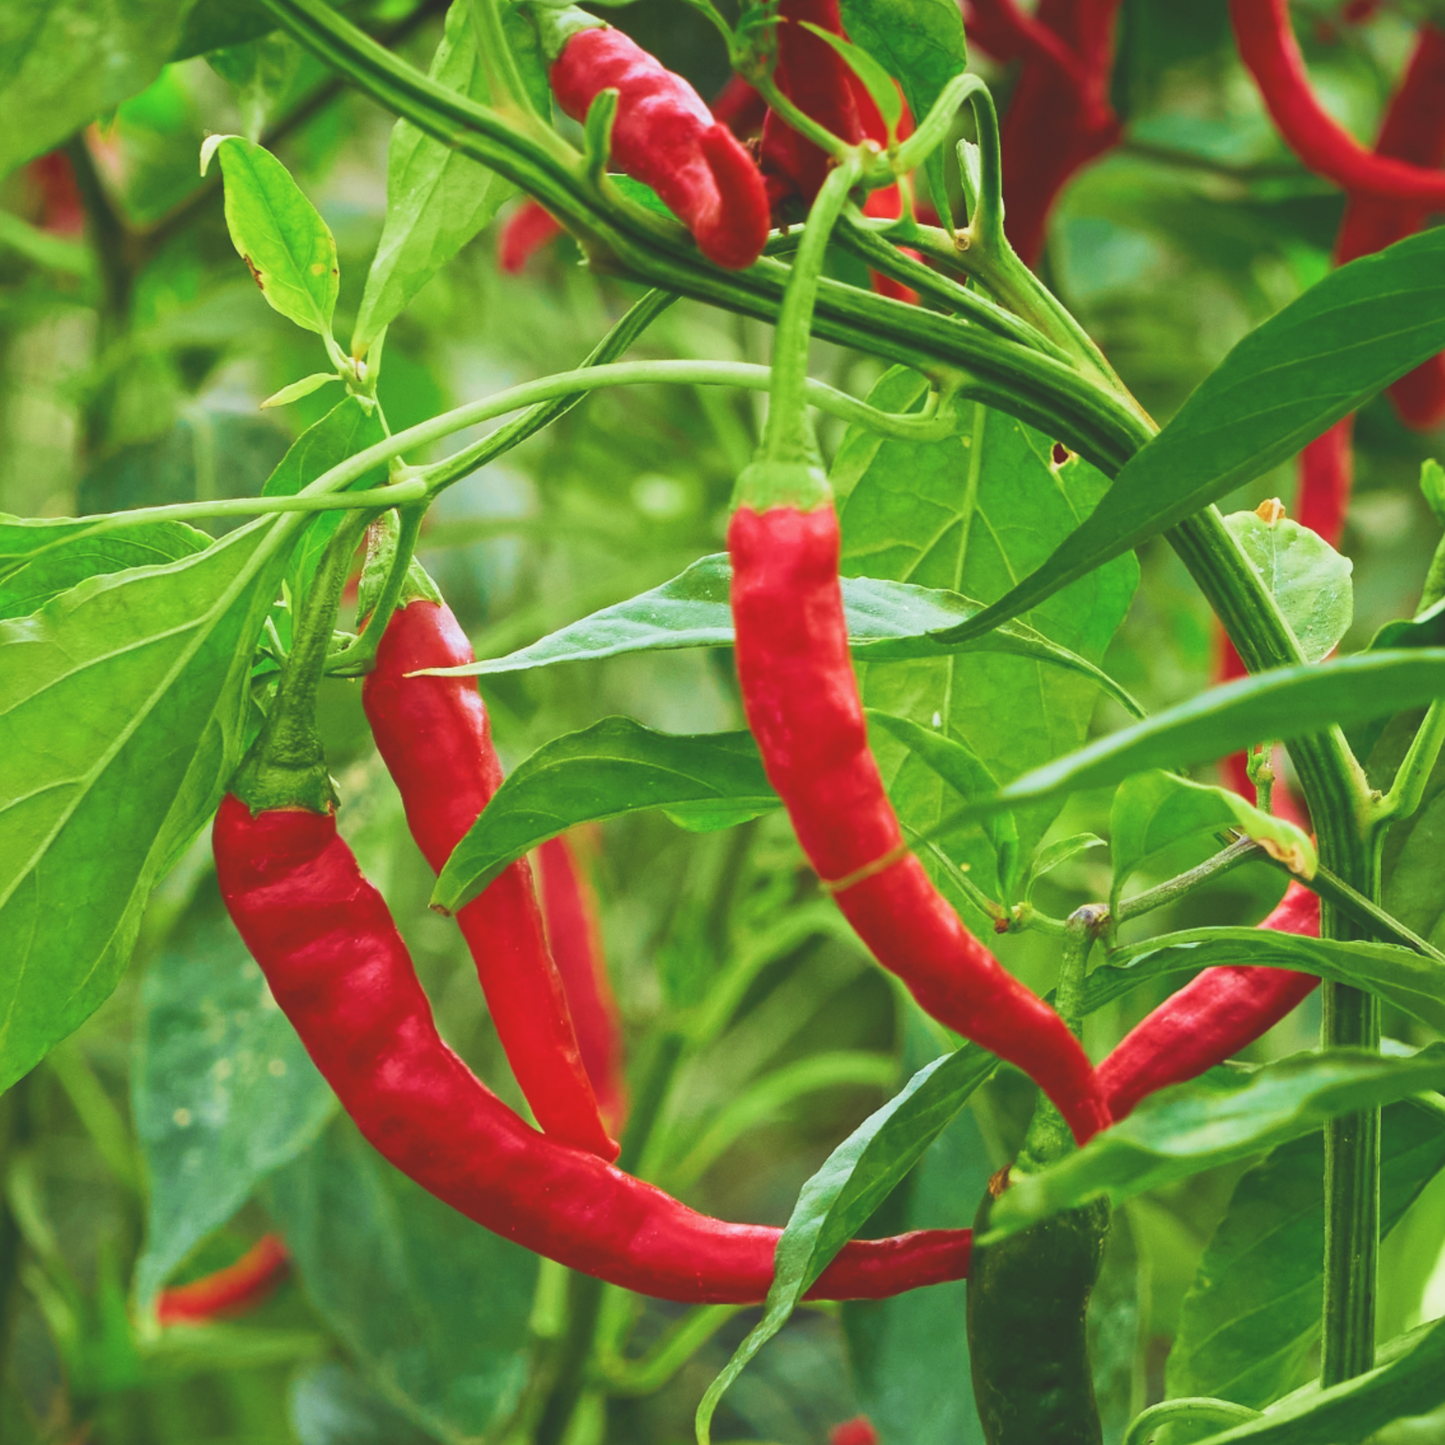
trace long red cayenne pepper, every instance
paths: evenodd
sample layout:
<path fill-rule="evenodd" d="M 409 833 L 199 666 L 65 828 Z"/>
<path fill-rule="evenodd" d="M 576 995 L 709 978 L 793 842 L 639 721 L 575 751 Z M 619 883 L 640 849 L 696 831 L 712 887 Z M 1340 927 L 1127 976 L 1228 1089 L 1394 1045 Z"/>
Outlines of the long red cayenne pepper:
<path fill-rule="evenodd" d="M 289 1272 L 289 1256 L 280 1238 L 274 1234 L 266 1234 L 231 1265 L 188 1283 L 162 1290 L 157 1301 L 157 1316 L 161 1324 L 200 1323 L 246 1311 L 264 1301 Z"/>
<path fill-rule="evenodd" d="M 548 944 L 564 984 L 579 1047 L 605 1122 L 613 1131 L 622 1128 L 629 1106 L 620 1015 L 608 976 L 594 893 L 570 839 L 560 836 L 543 843 L 535 853 Z"/>
<path fill-rule="evenodd" d="M 779 1229 L 728 1223 L 695 1213 L 662 1191 L 600 1159 L 535 1131 L 478 1081 L 438 1036 L 430 1008 L 384 900 L 362 875 L 332 816 L 304 806 L 267 808 L 254 815 L 250 805 L 232 793 L 221 804 L 213 834 L 220 888 L 232 918 L 309 1053 L 363 1134 L 386 1159 L 433 1194 L 491 1231 L 565 1265 L 644 1294 L 689 1303 L 754 1303 L 764 1299 L 772 1279 Z M 953 1229 L 849 1243 L 809 1293 L 814 1298 L 876 1298 L 967 1275 L 971 1234 Z"/>
<path fill-rule="evenodd" d="M 465 665 L 475 659 L 470 644 L 446 604 L 421 597 L 398 607 L 389 621 L 362 689 L 363 704 L 377 747 L 401 795 L 412 835 L 433 869 L 438 871 L 501 785 L 502 770 L 491 739 L 489 717 L 472 679 L 408 676 L 419 669 Z M 479 896 L 457 913 L 456 919 L 472 953 L 495 1026 L 518 1082 L 544 1132 L 605 1158 L 615 1158 L 619 1149 L 607 1132 L 578 1046 L 561 977 L 549 951 L 529 865 L 524 858 L 513 864 Z"/>
<path fill-rule="evenodd" d="M 840 542 L 836 512 L 828 502 L 808 511 L 791 506 L 739 507 L 729 526 L 736 660 L 745 708 L 771 783 L 785 802 L 804 851 L 822 880 L 839 881 L 900 850 L 904 839 L 868 744 L 862 707 L 850 659 L 838 574 Z M 917 857 L 905 853 L 888 866 L 834 895 L 841 910 L 880 963 L 901 978 L 927 1013 L 1029 1073 L 1052 1099 L 1078 1138 L 1086 1138 L 1109 1123 L 1098 1082 L 1078 1042 L 1055 1011 L 1006 971 L 933 886 Z"/>
<path fill-rule="evenodd" d="M 1191 1079 L 1238 1053 L 1289 1014 L 1320 982 L 1312 975 L 1261 966 L 1208 968 L 1148 1015 L 1098 1067 L 1114 1119 L 1123 1119 L 1143 1097 L 1161 1088 Z M 1258 927 L 1307 937 L 1319 937 L 1320 913 L 1318 896 L 1293 881 L 1280 904 Z"/>
<path fill-rule="evenodd" d="M 1354 197 L 1370 196 L 1389 201 L 1411 202 L 1435 209 L 1445 209 L 1445 172 L 1370 152 L 1328 115 L 1315 97 L 1291 25 L 1287 0 L 1230 0 L 1230 13 L 1241 57 L 1255 78 L 1268 111 L 1291 148 L 1311 171 L 1334 182 Z"/>
<path fill-rule="evenodd" d="M 549 83 L 562 110 L 578 121 L 584 120 L 592 102 L 602 90 L 617 89 L 618 106 L 612 133 L 612 160 L 624 173 L 652 187 L 665 204 L 687 225 L 703 254 L 723 268 L 744 269 L 760 257 L 770 226 L 768 199 L 759 170 L 743 145 L 717 120 L 687 80 L 671 72 L 624 34 L 577 9 L 548 13 L 544 41 L 553 56 Z"/>

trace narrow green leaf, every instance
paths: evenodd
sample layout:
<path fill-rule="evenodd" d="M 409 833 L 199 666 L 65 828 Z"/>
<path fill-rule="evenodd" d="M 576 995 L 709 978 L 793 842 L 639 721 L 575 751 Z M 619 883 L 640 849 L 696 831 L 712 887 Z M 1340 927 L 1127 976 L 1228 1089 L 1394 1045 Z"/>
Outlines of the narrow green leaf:
<path fill-rule="evenodd" d="M 1105 840 L 1092 833 L 1084 832 L 1057 841 L 1044 847 L 1036 854 L 1031 866 L 1026 887 L 1026 897 L 1031 896 L 1035 883 L 1044 876 L 1070 859 L 1085 851 L 1098 847 L 1108 848 Z"/>
<path fill-rule="evenodd" d="M 0 1089 L 7 1087 L 107 998 L 126 965 L 147 894 L 156 878 L 207 819 L 239 758 L 244 692 L 252 651 L 280 582 L 296 527 L 295 518 L 259 520 L 180 562 L 92 578 L 55 598 L 33 616 L 0 623 Z"/>
<path fill-rule="evenodd" d="M 212 136 L 202 145 L 202 174 L 218 151 L 225 180 L 225 216 L 233 244 L 245 262 L 268 304 L 299 326 L 329 339 L 339 284 L 339 270 L 335 240 L 326 224 L 280 162 L 263 148 L 237 136 Z"/>
<path fill-rule="evenodd" d="M 1420 481 L 1421 492 L 1437 521 L 1445 525 L 1445 470 L 1436 459 L 1430 458 L 1422 462 Z"/>
<path fill-rule="evenodd" d="M 444 866 L 432 895 L 432 905 L 453 913 L 484 889 L 510 862 L 547 840 L 584 821 L 600 821 L 638 811 L 661 809 L 681 825 L 701 831 L 729 826 L 780 806 L 765 776 L 753 739 L 748 732 L 684 735 L 660 733 L 626 718 L 614 717 L 551 741 L 532 754 L 509 776 Z"/>
<path fill-rule="evenodd" d="M 1224 521 L 1260 574 L 1298 640 L 1305 662 L 1321 662 L 1343 638 L 1353 619 L 1352 562 L 1339 554 L 1314 530 L 1284 517 L 1269 523 L 1255 511 L 1229 514 Z"/>
<path fill-rule="evenodd" d="M 1292 823 L 1258 810 L 1233 791 L 1196 783 L 1155 768 L 1125 780 L 1115 794 L 1111 811 L 1111 845 L 1114 869 L 1110 906 L 1115 908 L 1126 880 L 1153 857 L 1185 840 L 1231 828 L 1263 844 L 1270 855 L 1283 859 L 1294 872 L 1307 879 L 1313 876 L 1318 865 L 1317 852 L 1309 835 Z"/>
<path fill-rule="evenodd" d="M 319 372 L 310 375 L 282 388 L 261 402 L 260 407 L 264 410 L 291 404 L 312 394 L 328 383 L 341 380 L 340 376 L 332 372 Z"/>
<path fill-rule="evenodd" d="M 1439 962 L 1411 949 L 1384 943 L 1317 939 L 1255 928 L 1219 927 L 1179 931 L 1111 951 L 1106 965 L 1089 976 L 1090 999 L 1098 991 L 1134 986 L 1150 977 L 1175 972 L 1221 966 L 1262 966 L 1286 968 L 1366 989 L 1436 1030 L 1445 1034 L 1445 1001 Z M 1089 1006 L 1102 1006 L 1101 997 Z"/>
<path fill-rule="evenodd" d="M 802 21 L 802 25 L 837 52 L 865 87 L 887 126 L 889 141 L 896 138 L 903 111 L 902 98 L 888 71 L 865 50 L 813 23 Z"/>
<path fill-rule="evenodd" d="M 732 646 L 733 632 L 729 596 L 731 573 L 726 553 L 702 557 L 676 578 L 648 592 L 596 612 L 506 656 L 439 671 L 444 675 L 488 675 L 649 651 Z M 1138 703 L 1097 666 L 1025 624 L 1013 623 L 961 648 L 939 647 L 931 635 L 960 618 L 970 616 L 979 605 L 956 593 L 856 575 L 841 580 L 852 651 L 859 661 L 894 661 L 948 656 L 953 651 L 1000 652 L 1068 669 L 1086 675 L 1135 716 L 1143 716 Z"/>
<path fill-rule="evenodd" d="M 387 213 L 382 235 L 369 272 L 351 343 L 354 354 L 362 355 L 428 280 L 489 222 L 516 188 L 493 172 L 401 119 L 392 130 L 387 163 Z M 485 104 L 491 98 L 471 25 L 471 0 L 455 0 L 447 12 L 445 31 L 428 73 L 432 81 Z"/>
<path fill-rule="evenodd" d="M 1160 1091 L 1141 1103 L 1135 1112 L 1056 1165 L 1036 1174 L 1019 1176 L 994 1205 L 990 1238 L 1006 1237 L 1056 1213 L 1105 1195 L 1116 1205 L 1135 1195 L 1277 1147 L 1341 1114 L 1384 1105 L 1416 1093 L 1445 1086 L 1445 1045 L 1436 1044 L 1405 1060 L 1351 1049 L 1297 1056 L 1252 1072 L 1215 1070 L 1197 1080 Z"/>
<path fill-rule="evenodd" d="M 1040 567 L 952 635 L 957 641 L 972 637 L 1030 609 L 1071 582 L 1165 530 L 1295 455 L 1304 445 L 1413 367 L 1445 348 L 1445 230 L 1436 227 L 1336 269 L 1244 339 L 1198 387 L 1166 428 L 1129 460 L 1092 514 Z"/>
<path fill-rule="evenodd" d="M 1168 1361 L 1168 1395 L 1218 1397 L 1261 1409 L 1294 1385 L 1320 1330 L 1324 1223 L 1323 1136 L 1315 1132 L 1284 1145 L 1244 1175 L 1235 1188 L 1227 1214 L 1214 1233 L 1183 1306 L 1179 1327 Z M 1445 1107 L 1437 1100 L 1398 1101 L 1383 1111 L 1381 1126 L 1381 1230 L 1386 1236 L 1445 1163 Z"/>
<path fill-rule="evenodd" d="M 697 1413 L 697 1434 L 703 1445 L 710 1440 L 710 1422 L 720 1398 L 750 1360 L 781 1329 L 804 1294 L 960 1110 L 974 1090 L 986 1080 L 998 1063 L 994 1056 L 970 1045 L 934 1061 L 914 1075 L 904 1089 L 856 1129 L 805 1184 L 775 1252 L 775 1277 L 764 1308 L 764 1315 L 705 1393 Z"/>
<path fill-rule="evenodd" d="M 1208 762 L 1264 738 L 1290 738 L 1424 704 L 1445 693 L 1445 648 L 1358 654 L 1326 665 L 1277 669 L 1213 689 L 1189 701 L 1097 741 L 1018 778 L 991 799 L 972 804 L 960 814 L 959 821 L 1071 791 L 1116 785 L 1128 776 L 1152 768 L 1185 767 Z"/>
<path fill-rule="evenodd" d="M 180 522 L 142 523 L 107 532 L 97 532 L 95 519 L 63 519 L 26 521 L 0 516 L 0 620 L 24 616 L 89 577 L 182 560 L 211 545 L 211 537 Z"/>

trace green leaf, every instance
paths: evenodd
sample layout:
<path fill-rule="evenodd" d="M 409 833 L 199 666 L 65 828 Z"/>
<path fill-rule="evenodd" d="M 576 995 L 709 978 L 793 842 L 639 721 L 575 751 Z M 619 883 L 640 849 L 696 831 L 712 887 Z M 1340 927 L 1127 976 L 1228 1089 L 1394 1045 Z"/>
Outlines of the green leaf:
<path fill-rule="evenodd" d="M 1060 589 L 1294 456 L 1302 447 L 1384 387 L 1445 347 L 1445 230 L 1436 227 L 1335 270 L 1237 344 L 1161 432 L 1130 459 L 1087 520 L 1036 569 L 957 633 L 968 638 L 1034 607 Z"/>
<path fill-rule="evenodd" d="M 899 125 L 903 112 L 902 99 L 888 72 L 866 51 L 838 35 L 807 21 L 801 21 L 802 25 L 836 51 L 867 90 L 887 127 L 890 142 L 896 139 Z"/>
<path fill-rule="evenodd" d="M 1424 460 L 1421 465 L 1420 488 L 1425 499 L 1437 521 L 1445 526 L 1445 469 L 1434 458 Z"/>
<path fill-rule="evenodd" d="M 1325 1391 L 1309 1386 L 1274 1407 L 1261 1418 L 1208 1437 L 1199 1445 L 1317 1445 L 1322 1441 L 1362 1441 L 1390 1422 L 1427 1414 L 1445 1400 L 1445 1321 L 1438 1321 L 1396 1342 L 1382 1348 L 1380 1355 L 1391 1354 L 1388 1364 Z"/>
<path fill-rule="evenodd" d="M 866 709 L 869 720 L 891 734 L 940 777 L 964 800 L 998 790 L 996 780 L 979 759 L 964 745 L 905 718 L 898 718 L 874 709 Z M 1017 826 L 1011 813 L 998 813 L 986 820 L 985 829 L 996 852 L 1000 884 L 1006 896 L 1010 891 L 1017 864 L 1018 844 Z"/>
<path fill-rule="evenodd" d="M 1054 1214 L 1106 1195 L 1114 1205 L 1139 1194 L 1260 1153 L 1314 1130 L 1331 1117 L 1377 1106 L 1445 1085 L 1445 1045 L 1436 1044 L 1405 1060 L 1352 1049 L 1297 1056 L 1250 1072 L 1218 1069 L 1190 1083 L 1164 1089 L 1142 1102 L 1135 1112 L 1059 1163 L 1038 1173 L 1018 1176 L 994 1205 L 989 1238 L 1003 1238 Z"/>
<path fill-rule="evenodd" d="M 387 211 L 383 232 L 368 276 L 351 342 L 353 354 L 362 355 L 429 279 L 492 219 L 503 202 L 516 191 L 514 185 L 403 119 L 393 126 L 387 161 Z M 447 14 L 445 32 L 428 72 L 431 79 L 451 90 L 486 104 L 491 99 L 471 23 L 471 0 L 454 0 Z"/>
<path fill-rule="evenodd" d="M 307 376 L 282 388 L 261 402 L 260 407 L 264 410 L 286 405 L 309 396 L 328 383 L 341 380 L 340 376 L 332 372 L 319 372 Z"/>
<path fill-rule="evenodd" d="M 160 73 L 181 32 L 187 6 L 171 0 L 7 0 L 0 8 L 0 112 L 6 119 L 0 130 L 0 178 L 22 163 L 51 149 L 105 110 L 145 89 Z"/>
<path fill-rule="evenodd" d="M 1168 1363 L 1168 1395 L 1218 1397 L 1261 1409 L 1295 1384 L 1320 1331 L 1324 1222 L 1323 1137 L 1316 1132 L 1282 1146 L 1244 1175 L 1235 1188 L 1228 1212 L 1211 1239 L 1184 1305 Z M 1399 1101 L 1383 1111 L 1381 1123 L 1381 1231 L 1387 1235 L 1445 1163 L 1445 1105 L 1424 1099 Z"/>
<path fill-rule="evenodd" d="M 263 1178 L 311 1145 L 335 1110 L 337 1101 L 271 996 L 260 971 L 224 911 L 212 878 L 164 949 L 148 967 L 142 989 L 131 1091 L 132 1110 L 149 1177 L 145 1249 L 136 1267 L 134 1286 L 139 1310 L 147 1312 L 156 1293 L 194 1246 L 236 1214 Z"/>
<path fill-rule="evenodd" d="M 354 1370 L 334 1360 L 303 1367 L 294 1377 L 289 1396 L 290 1421 L 300 1445 L 433 1445 L 435 1435 L 425 1433 L 366 1383 Z"/>
<path fill-rule="evenodd" d="M 89 577 L 182 560 L 212 545 L 210 536 L 180 522 L 148 522 L 105 531 L 105 519 L 18 519 L 0 514 L 0 620 L 24 616 Z"/>
<path fill-rule="evenodd" d="M 1016 779 L 990 800 L 982 800 L 964 809 L 959 820 L 1082 789 L 1113 786 L 1132 774 L 1156 767 L 1184 767 L 1206 763 L 1264 738 L 1289 739 L 1334 723 L 1345 724 L 1423 704 L 1445 694 L 1445 648 L 1358 654 L 1323 667 L 1308 665 L 1276 669 L 1212 689 L 1198 697 L 1106 737 Z"/>
<path fill-rule="evenodd" d="M 1262 844 L 1272 856 L 1283 859 L 1295 873 L 1306 879 L 1313 876 L 1318 866 L 1317 851 L 1308 834 L 1290 822 L 1262 812 L 1232 791 L 1193 782 L 1160 770 L 1151 770 L 1125 780 L 1115 794 L 1111 811 L 1111 845 L 1114 869 L 1110 906 L 1115 908 L 1126 880 L 1155 856 L 1185 840 L 1231 828 Z"/>
<path fill-rule="evenodd" d="M 276 17 L 261 0 L 195 0 L 186 15 L 183 29 L 170 58 L 174 61 L 259 38 L 278 27 Z"/>
<path fill-rule="evenodd" d="M 1067 861 L 1085 851 L 1098 847 L 1107 847 L 1105 840 L 1092 833 L 1084 832 L 1056 841 L 1040 850 L 1035 856 L 1031 866 L 1026 886 L 1026 897 L 1030 897 L 1036 882 L 1047 874 Z"/>
<path fill-rule="evenodd" d="M 336 245 L 329 228 L 280 162 L 263 148 L 237 136 L 211 136 L 202 146 L 202 174 L 218 150 L 225 181 L 225 216 L 233 244 L 242 257 L 269 305 L 299 326 L 329 339 L 340 279 Z"/>
<path fill-rule="evenodd" d="M 387 1399 L 432 1436 L 449 1441 L 496 1439 L 516 1408 L 527 1380 L 531 1344 L 527 1327 L 538 1273 L 538 1256 L 485 1230 L 430 1195 L 380 1158 L 343 1116 L 302 1156 L 273 1175 L 264 1194 L 305 1282 L 307 1299 L 333 1330 L 368 1380 L 383 1382 Z"/>
<path fill-rule="evenodd" d="M 0 1090 L 9 1086 L 106 999 L 125 967 L 149 888 L 207 818 L 239 758 L 244 691 L 252 652 L 277 589 L 297 526 L 289 518 L 260 520 L 181 562 L 93 578 L 58 596 L 32 617 L 0 623 L 0 947 Z"/>
<path fill-rule="evenodd" d="M 697 1412 L 698 1438 L 705 1444 L 710 1438 L 710 1420 L 722 1395 L 761 1348 L 781 1329 L 802 1297 L 848 1240 L 852 1238 L 995 1068 L 998 1060 L 984 1051 L 968 1045 L 955 1054 L 943 1056 L 916 1073 L 903 1090 L 856 1129 L 805 1184 L 776 1249 L 774 1281 L 767 1298 L 763 1316 L 704 1395 Z"/>
<path fill-rule="evenodd" d="M 726 553 L 704 556 L 670 582 L 588 616 L 508 655 L 444 671 L 443 675 L 488 675 L 651 651 L 731 646 L 734 639 L 729 597 L 731 570 Z M 860 662 L 945 657 L 956 651 L 998 652 L 1068 669 L 1088 677 L 1137 717 L 1143 714 L 1138 704 L 1097 666 L 1023 623 L 1012 623 L 958 649 L 939 647 L 930 635 L 971 614 L 981 605 L 959 594 L 863 576 L 840 579 L 852 652 Z"/>
<path fill-rule="evenodd" d="M 1224 521 L 1260 574 L 1298 640 L 1305 662 L 1321 662 L 1343 638 L 1353 619 L 1352 565 L 1312 529 L 1284 517 L 1269 523 L 1252 510 L 1227 515 Z"/>
<path fill-rule="evenodd" d="M 999 412 L 970 403 L 961 410 L 962 432 L 942 442 L 894 442 L 852 428 L 838 449 L 830 474 L 841 501 L 842 572 L 979 596 L 990 596 L 1027 571 L 1076 526 L 1108 484 L 1099 472 L 1076 457 L 1055 465 L 1050 439 Z M 966 745 L 997 778 L 1009 779 L 1085 741 L 1098 703 L 1098 690 L 1079 672 L 1045 671 L 1011 645 L 1007 656 L 992 650 L 928 656 L 920 651 L 907 666 L 872 667 L 880 655 L 858 648 L 866 705 L 942 732 Z M 1097 664 L 1125 614 L 1137 583 L 1137 564 L 1124 558 L 1028 618 L 1030 625 L 1049 642 Z M 874 743 L 889 793 L 905 826 L 927 834 L 958 807 L 934 772 L 882 737 Z M 993 849 L 981 832 L 953 829 L 944 850 L 955 863 L 968 863 L 977 886 L 996 897 Z M 917 373 L 894 367 L 874 387 L 869 403 L 904 414 L 923 401 L 927 385 Z M 1030 853 L 1053 821 L 1054 807 L 1016 810 L 1020 853 Z M 958 898 L 975 930 L 988 922 Z M 953 890 L 935 859 L 927 858 L 940 886 Z"/>
<path fill-rule="evenodd" d="M 235 89 L 243 134 L 250 141 L 258 141 L 269 119 L 291 90 L 300 67 L 303 53 L 298 43 L 289 35 L 272 33 L 209 52 L 206 59 L 211 68 Z"/>
<path fill-rule="evenodd" d="M 765 776 L 751 733 L 743 732 L 686 736 L 661 733 L 619 716 L 549 742 L 532 754 L 509 776 L 443 867 L 432 896 L 432 905 L 453 913 L 484 889 L 511 861 L 580 822 L 599 821 L 638 811 L 663 808 L 678 824 L 701 832 L 731 825 L 780 806 Z"/>
<path fill-rule="evenodd" d="M 1414 950 L 1384 943 L 1317 939 L 1257 928 L 1213 927 L 1171 933 L 1110 951 L 1107 966 L 1090 973 L 1089 985 L 1090 1007 L 1100 1007 L 1105 1000 L 1095 990 L 1114 996 L 1116 987 L 1130 988 L 1150 977 L 1173 972 L 1223 966 L 1264 966 L 1291 969 L 1366 989 L 1436 1030 L 1445 1033 L 1445 997 L 1440 986 L 1440 963 Z"/>

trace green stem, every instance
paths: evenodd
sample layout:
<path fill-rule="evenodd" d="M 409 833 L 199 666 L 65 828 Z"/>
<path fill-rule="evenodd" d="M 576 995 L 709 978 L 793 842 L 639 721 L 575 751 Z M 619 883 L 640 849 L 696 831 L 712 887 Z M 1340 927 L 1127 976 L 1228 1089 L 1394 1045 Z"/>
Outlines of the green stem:
<path fill-rule="evenodd" d="M 1172 1422 L 1212 1424 L 1222 1428 L 1260 1418 L 1260 1411 L 1228 1401 L 1204 1397 L 1182 1397 L 1160 1403 L 1141 1412 L 1131 1423 L 1121 1445 L 1144 1445 L 1156 1438 L 1159 1427 Z"/>
<path fill-rule="evenodd" d="M 1445 702 L 1438 700 L 1431 705 L 1413 739 L 1388 792 L 1376 805 L 1373 811 L 1373 822 L 1377 827 L 1412 815 L 1422 802 L 1425 789 L 1445 740 Z"/>
<path fill-rule="evenodd" d="M 654 1394 L 670 1381 L 677 1373 L 719 1329 L 738 1314 L 743 1307 L 732 1305 L 710 1305 L 696 1308 L 676 1324 L 648 1354 L 635 1360 L 616 1355 L 604 1358 L 600 1363 L 609 1394 L 627 1397 L 638 1397 Z"/>
<path fill-rule="evenodd" d="M 1113 911 L 1113 923 L 1118 925 L 1174 902 L 1206 883 L 1245 863 L 1265 860 L 1263 850 L 1253 840 L 1243 840 L 1229 846 L 1189 871 L 1120 902 Z"/>
<path fill-rule="evenodd" d="M 331 658 L 325 672 L 331 676 L 361 676 L 373 669 L 381 639 L 402 595 L 412 568 L 412 560 L 426 511 L 421 506 L 401 510 L 395 537 L 391 541 L 384 583 L 373 605 L 367 606 L 365 598 L 361 605 L 365 609 L 366 625 L 360 636 L 340 653 Z"/>

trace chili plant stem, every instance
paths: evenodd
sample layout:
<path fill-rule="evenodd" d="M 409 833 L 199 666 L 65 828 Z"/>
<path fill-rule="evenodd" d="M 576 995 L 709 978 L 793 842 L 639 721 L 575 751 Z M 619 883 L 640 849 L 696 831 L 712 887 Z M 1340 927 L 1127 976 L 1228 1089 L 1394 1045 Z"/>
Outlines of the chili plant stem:
<path fill-rule="evenodd" d="M 1253 861 L 1264 861 L 1266 857 L 1259 845 L 1251 840 L 1241 840 L 1222 850 L 1196 867 L 1119 903 L 1113 914 L 1113 923 L 1121 924 L 1175 901 L 1205 883 L 1232 870 L 1239 865 Z"/>

